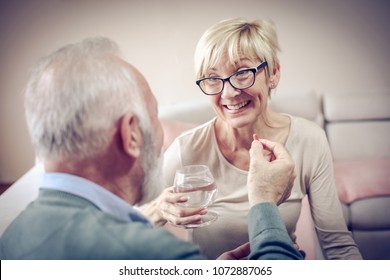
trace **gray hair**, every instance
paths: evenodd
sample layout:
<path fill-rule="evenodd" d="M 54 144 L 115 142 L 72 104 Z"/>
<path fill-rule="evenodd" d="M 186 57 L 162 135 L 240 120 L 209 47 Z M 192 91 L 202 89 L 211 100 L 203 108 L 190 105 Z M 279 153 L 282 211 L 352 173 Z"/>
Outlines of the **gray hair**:
<path fill-rule="evenodd" d="M 41 157 L 59 160 L 69 158 L 82 158 L 96 155 L 107 147 L 112 136 L 110 132 L 123 114 L 127 112 L 134 112 L 138 117 L 142 130 L 150 130 L 150 119 L 146 109 L 146 104 L 133 73 L 122 63 L 119 48 L 115 43 L 106 38 L 89 38 L 78 43 L 67 45 L 41 60 L 33 70 L 25 91 L 25 107 L 27 123 L 37 155 Z"/>

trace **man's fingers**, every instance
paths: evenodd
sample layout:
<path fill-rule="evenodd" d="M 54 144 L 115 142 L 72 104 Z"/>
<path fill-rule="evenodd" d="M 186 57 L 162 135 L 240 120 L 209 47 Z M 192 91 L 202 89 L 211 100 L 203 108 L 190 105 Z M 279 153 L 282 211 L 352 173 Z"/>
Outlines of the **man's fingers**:
<path fill-rule="evenodd" d="M 230 251 L 224 252 L 219 258 L 218 256 L 218 260 L 237 260 L 246 259 L 250 253 L 250 246 L 249 242 L 246 243 Z"/>
<path fill-rule="evenodd" d="M 251 146 L 250 153 L 250 157 L 253 158 L 259 157 L 263 159 L 264 159 L 263 151 L 263 147 L 261 142 L 257 140 L 253 140 Z"/>
<path fill-rule="evenodd" d="M 238 260 L 241 259 L 248 257 L 248 256 L 250 253 L 250 243 L 248 242 L 242 245 L 231 251 L 231 256 L 232 254 L 233 258 Z"/>
<path fill-rule="evenodd" d="M 260 141 L 265 147 L 265 149 L 269 150 L 274 155 L 275 159 L 278 159 L 289 158 L 288 154 L 286 150 L 283 146 L 282 144 L 275 142 L 270 141 L 266 139 L 260 139 Z"/>

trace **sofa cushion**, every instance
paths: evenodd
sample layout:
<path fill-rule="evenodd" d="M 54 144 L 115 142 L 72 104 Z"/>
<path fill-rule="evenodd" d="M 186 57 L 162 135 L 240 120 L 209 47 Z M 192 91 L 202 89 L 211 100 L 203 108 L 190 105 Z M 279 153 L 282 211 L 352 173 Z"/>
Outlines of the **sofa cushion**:
<path fill-rule="evenodd" d="M 302 117 L 318 124 L 323 127 L 322 100 L 322 96 L 314 91 L 304 90 L 299 91 L 278 91 L 274 93 L 271 97 L 269 104 L 270 108 L 277 112 L 281 113 L 285 113 L 296 116 Z"/>
<path fill-rule="evenodd" d="M 326 131 L 334 160 L 363 159 L 376 158 L 381 157 L 390 156 L 390 146 L 389 142 L 390 136 L 390 122 L 385 120 L 369 121 L 358 121 L 336 122 L 326 123 Z"/>
<path fill-rule="evenodd" d="M 357 230 L 353 232 L 353 237 L 358 246 L 364 260 L 390 260 L 389 239 L 390 234 L 390 230 L 385 230 L 367 231 Z"/>
<path fill-rule="evenodd" d="M 372 197 L 356 201 L 349 205 L 349 210 L 350 222 L 351 230 L 355 231 L 358 230 L 390 230 L 390 218 L 389 211 L 390 199 L 390 195 L 386 195 L 388 196 Z"/>
<path fill-rule="evenodd" d="M 386 119 L 390 118 L 390 94 L 386 93 L 372 93 L 368 92 L 363 94 L 352 94 L 324 95 L 324 111 L 325 119 L 329 122 L 341 121 L 374 120 Z"/>
<path fill-rule="evenodd" d="M 344 203 L 349 204 L 357 200 L 370 197 L 385 195 L 390 195 L 390 157 L 362 160 L 356 160 L 334 161 L 334 168 L 336 186 L 339 198 Z"/>
<path fill-rule="evenodd" d="M 172 103 L 159 106 L 159 119 L 167 119 L 175 121 L 201 124 L 206 122 L 210 120 L 215 117 L 215 113 L 210 103 L 210 100 L 204 95 L 200 95 L 199 99 L 186 101 Z"/>
<path fill-rule="evenodd" d="M 189 101 L 167 104 L 159 106 L 159 115 L 160 121 L 162 125 L 164 133 L 164 139 L 163 150 L 165 151 L 173 141 L 177 137 L 183 132 L 193 128 L 212 119 L 215 115 L 214 111 L 212 107 L 208 98 L 202 96 L 198 99 Z"/>
<path fill-rule="evenodd" d="M 378 158 L 379 157 L 390 156 L 390 147 L 389 143 L 390 135 L 390 94 L 387 92 L 366 92 L 363 94 L 359 93 L 353 94 L 324 95 L 323 100 L 323 107 L 326 124 L 326 131 L 333 156 L 335 160 Z"/>
<path fill-rule="evenodd" d="M 163 151 L 165 151 L 173 141 L 176 137 L 177 137 L 182 133 L 197 126 L 199 124 L 186 122 L 177 121 L 166 119 L 160 119 L 161 124 L 164 132 L 164 136 Z"/>

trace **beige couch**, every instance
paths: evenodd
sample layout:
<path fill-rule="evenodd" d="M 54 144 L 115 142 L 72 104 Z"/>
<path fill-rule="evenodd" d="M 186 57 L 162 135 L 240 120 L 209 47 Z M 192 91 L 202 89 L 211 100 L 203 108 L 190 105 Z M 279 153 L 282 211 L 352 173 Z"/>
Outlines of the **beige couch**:
<path fill-rule="evenodd" d="M 304 117 L 317 123 L 326 130 L 334 158 L 335 174 L 339 197 L 343 205 L 346 222 L 354 237 L 365 259 L 390 259 L 390 192 L 390 110 L 390 94 L 373 93 L 355 94 L 320 95 L 310 91 L 303 92 L 277 93 L 272 99 L 270 105 L 274 110 Z M 198 101 L 181 102 L 174 104 L 160 107 L 160 114 L 165 134 L 164 146 L 167 147 L 180 133 L 212 118 L 214 113 L 209 104 L 208 98 L 201 96 Z M 24 207 L 36 197 L 41 176 L 43 171 L 41 165 L 36 165 L 5 192 L 0 198 L 0 234 Z M 305 198 L 297 228 L 297 241 L 301 248 L 306 251 L 307 259 L 322 259 L 322 254 L 319 248 L 312 222 L 307 200 Z M 181 232 L 175 232 L 181 237 Z"/>

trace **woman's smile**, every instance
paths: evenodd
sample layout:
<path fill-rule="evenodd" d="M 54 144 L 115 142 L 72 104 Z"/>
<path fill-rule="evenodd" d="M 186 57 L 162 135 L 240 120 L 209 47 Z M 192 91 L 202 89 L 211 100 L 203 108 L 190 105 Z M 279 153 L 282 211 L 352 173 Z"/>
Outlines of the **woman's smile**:
<path fill-rule="evenodd" d="M 252 101 L 248 100 L 240 103 L 238 103 L 234 105 L 223 105 L 225 108 L 231 111 L 237 111 L 241 109 L 242 108 L 246 107 L 246 106 Z"/>
<path fill-rule="evenodd" d="M 230 114 L 237 114 L 246 111 L 249 107 L 249 106 L 252 102 L 251 100 L 248 100 L 237 103 L 225 104 L 221 105 L 224 109 L 224 111 Z"/>

